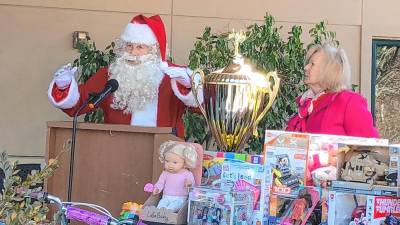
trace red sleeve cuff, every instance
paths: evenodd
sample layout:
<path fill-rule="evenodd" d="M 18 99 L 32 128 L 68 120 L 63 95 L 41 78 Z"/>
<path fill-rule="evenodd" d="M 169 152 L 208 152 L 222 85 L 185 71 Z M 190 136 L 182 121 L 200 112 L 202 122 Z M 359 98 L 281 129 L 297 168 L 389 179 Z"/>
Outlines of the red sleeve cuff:
<path fill-rule="evenodd" d="M 177 86 L 179 91 L 182 95 L 186 95 L 189 94 L 189 93 L 191 90 L 187 88 L 178 82 L 177 81 Z"/>
<path fill-rule="evenodd" d="M 69 84 L 68 88 L 61 90 L 56 87 L 56 85 L 54 85 L 52 91 L 52 93 L 51 94 L 54 99 L 54 101 L 58 103 L 59 102 L 60 102 L 65 99 L 68 95 L 70 87 L 70 86 Z"/>

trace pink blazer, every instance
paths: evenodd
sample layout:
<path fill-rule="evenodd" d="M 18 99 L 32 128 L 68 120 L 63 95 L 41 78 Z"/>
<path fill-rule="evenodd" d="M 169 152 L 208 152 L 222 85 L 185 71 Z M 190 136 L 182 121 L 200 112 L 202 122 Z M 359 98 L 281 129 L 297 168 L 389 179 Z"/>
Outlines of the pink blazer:
<path fill-rule="evenodd" d="M 314 106 L 311 113 L 307 113 L 308 104 L 301 105 L 299 96 L 296 101 L 299 107 L 299 112 L 306 112 L 301 118 L 298 113 L 291 118 L 288 122 L 287 131 L 307 132 L 308 133 L 326 134 L 352 136 L 361 137 L 380 137 L 376 129 L 373 125 L 373 119 L 371 113 L 369 112 L 366 100 L 360 94 L 346 90 L 333 93 L 328 93 L 320 97 L 314 102 Z"/>

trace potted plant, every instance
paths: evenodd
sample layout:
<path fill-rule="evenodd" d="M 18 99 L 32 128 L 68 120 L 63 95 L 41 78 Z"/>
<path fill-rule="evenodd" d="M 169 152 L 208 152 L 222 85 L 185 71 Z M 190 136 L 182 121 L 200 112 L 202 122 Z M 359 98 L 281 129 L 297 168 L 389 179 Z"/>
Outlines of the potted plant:
<path fill-rule="evenodd" d="M 17 163 L 11 163 L 8 159 L 8 154 L 4 151 L 0 155 L 0 168 L 4 173 L 3 187 L 0 197 L 0 221 L 8 225 L 25 225 L 30 224 L 34 225 L 39 224 L 55 224 L 48 219 L 46 214 L 50 211 L 43 199 L 41 200 L 32 199 L 28 197 L 32 192 L 42 191 L 41 185 L 50 177 L 54 174 L 54 172 L 58 167 L 58 159 L 50 159 L 48 163 L 39 171 L 32 171 L 24 181 L 18 175 Z"/>

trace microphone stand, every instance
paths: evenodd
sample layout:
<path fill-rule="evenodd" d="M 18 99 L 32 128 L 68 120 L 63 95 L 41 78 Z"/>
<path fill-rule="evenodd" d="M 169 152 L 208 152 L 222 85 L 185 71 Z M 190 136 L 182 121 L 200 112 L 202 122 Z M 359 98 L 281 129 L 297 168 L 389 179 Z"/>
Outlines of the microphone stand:
<path fill-rule="evenodd" d="M 89 99 L 84 102 L 84 104 L 77 109 L 74 114 L 73 121 L 73 126 L 71 142 L 70 156 L 69 171 L 68 188 L 68 192 L 67 201 L 70 202 L 71 202 L 72 192 L 72 185 L 74 170 L 74 162 L 75 150 L 76 136 L 77 122 L 77 118 L 79 114 L 87 105 L 93 98 L 96 95 L 90 94 L 89 95 Z"/>

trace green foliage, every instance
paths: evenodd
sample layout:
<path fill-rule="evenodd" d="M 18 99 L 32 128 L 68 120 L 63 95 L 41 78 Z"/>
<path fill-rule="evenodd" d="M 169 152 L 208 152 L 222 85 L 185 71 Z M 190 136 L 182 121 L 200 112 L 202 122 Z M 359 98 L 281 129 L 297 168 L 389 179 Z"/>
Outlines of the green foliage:
<path fill-rule="evenodd" d="M 78 43 L 77 48 L 81 56 L 77 59 L 75 59 L 73 65 L 79 67 L 80 74 L 78 79 L 78 83 L 83 83 L 87 81 L 90 77 L 100 69 L 107 66 L 114 61 L 115 57 L 114 49 L 115 43 L 113 42 L 104 49 L 106 50 L 102 51 L 97 49 L 95 43 L 89 39 L 88 41 L 83 41 Z M 100 109 L 92 112 L 85 115 L 84 121 L 89 122 L 103 123 L 103 111 Z"/>
<path fill-rule="evenodd" d="M 43 184 L 45 180 L 53 175 L 55 170 L 58 168 L 58 163 L 57 159 L 48 160 L 50 161 L 42 170 L 33 172 L 29 175 L 26 180 L 22 182 L 21 178 L 17 174 L 16 164 L 9 163 L 7 153 L 3 151 L 0 156 L 0 169 L 4 171 L 5 176 L 4 183 L 4 188 L 0 197 L 0 218 L 8 225 L 44 224 L 46 220 L 46 215 L 49 210 L 43 199 L 35 200 L 26 197 L 31 193 L 41 191 L 41 188 L 36 187 L 37 184 Z"/>
<path fill-rule="evenodd" d="M 307 48 L 301 40 L 302 30 L 302 26 L 293 26 L 286 41 L 280 34 L 282 27 L 276 27 L 273 16 L 267 14 L 264 19 L 264 23 L 260 25 L 256 24 L 247 27 L 246 34 L 246 39 L 240 46 L 240 53 L 261 71 L 272 71 L 277 70 L 281 81 L 280 90 L 274 104 L 258 126 L 257 131 L 258 135 L 251 137 L 248 143 L 247 152 L 261 152 L 262 150 L 265 129 L 273 129 L 280 130 L 284 128 L 289 117 L 295 113 L 297 109 L 295 98 L 305 91 L 306 88 L 302 81 L 304 77 L 304 61 Z M 199 68 L 203 69 L 206 75 L 229 64 L 233 56 L 233 49 L 228 38 L 228 33 L 213 34 L 210 27 L 206 27 L 202 36 L 198 38 L 194 45 L 194 49 L 190 51 L 189 60 L 189 67 L 193 69 Z M 194 117 L 192 112 L 187 111 L 185 115 L 186 132 L 187 138 L 202 144 L 206 141 L 207 147 L 209 142 L 207 134 L 206 123 L 204 117 Z M 320 43 L 325 40 L 329 41 L 333 41 L 338 44 L 335 40 L 335 33 L 327 30 L 324 22 L 320 22 L 308 32 L 314 42 L 309 44 Z"/>
<path fill-rule="evenodd" d="M 309 46 L 312 44 L 320 44 L 325 41 L 328 41 L 332 43 L 336 44 L 336 46 L 339 46 L 339 41 L 335 40 L 336 36 L 336 33 L 332 31 L 328 31 L 326 30 L 326 26 L 324 21 L 320 21 L 322 22 L 316 24 L 309 32 L 310 35 L 313 39 L 313 41 Z"/>

